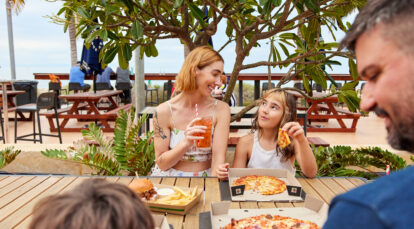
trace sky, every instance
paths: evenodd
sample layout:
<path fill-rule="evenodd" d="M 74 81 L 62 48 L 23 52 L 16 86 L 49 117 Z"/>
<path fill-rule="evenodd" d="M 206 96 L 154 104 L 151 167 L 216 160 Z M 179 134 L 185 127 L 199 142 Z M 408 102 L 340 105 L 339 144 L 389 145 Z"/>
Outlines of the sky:
<path fill-rule="evenodd" d="M 63 32 L 63 26 L 54 23 L 45 16 L 57 13 L 62 6 L 62 2 L 48 2 L 44 0 L 33 0 L 27 1 L 22 11 L 17 16 L 13 11 L 13 16 L 12 20 L 15 55 L 16 73 L 16 79 L 21 80 L 33 80 L 33 73 L 68 73 L 71 65 L 70 60 L 70 55 L 69 34 Z M 145 73 L 178 73 L 184 59 L 183 47 L 177 39 L 157 41 L 157 48 L 160 55 L 155 58 L 144 58 Z M 7 17 L 4 0 L 0 2 L 0 79 L 11 79 L 10 69 L 9 48 L 7 26 Z M 234 45 L 228 45 L 221 53 L 225 61 L 224 72 L 231 72 L 234 64 L 235 56 Z M 262 48 L 255 49 L 254 53 L 245 59 L 245 64 L 267 59 L 268 53 L 268 45 L 262 42 Z M 217 33 L 213 38 L 214 47 L 221 47 L 227 40 L 224 31 L 225 27 L 219 27 Z M 347 62 L 342 59 L 337 59 L 343 63 L 342 66 L 335 66 L 333 70 L 327 69 L 329 73 L 349 73 Z M 244 71 L 251 73 L 267 73 L 267 68 L 263 67 Z M 82 46 L 82 38 L 77 39 L 78 60 L 81 56 Z M 332 36 L 326 31 L 322 32 L 325 42 L 333 41 Z M 47 88 L 47 80 L 39 83 L 38 88 Z M 108 65 L 115 70 L 118 65 L 116 57 L 113 63 Z M 345 35 L 339 31 L 335 33 L 338 41 Z M 352 22 L 355 16 L 355 13 L 348 17 L 348 21 Z M 274 68 L 271 72 L 282 72 L 278 68 Z M 130 61 L 130 67 L 133 67 L 134 62 Z"/>

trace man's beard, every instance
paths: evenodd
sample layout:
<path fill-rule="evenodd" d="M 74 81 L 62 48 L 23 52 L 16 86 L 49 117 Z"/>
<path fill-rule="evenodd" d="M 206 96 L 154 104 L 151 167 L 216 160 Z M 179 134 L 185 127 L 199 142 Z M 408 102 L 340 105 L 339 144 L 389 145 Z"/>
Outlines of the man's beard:
<path fill-rule="evenodd" d="M 376 107 L 374 111 L 379 117 L 386 117 L 390 119 L 390 126 L 386 128 L 388 133 L 387 138 L 388 143 L 394 148 L 400 150 L 405 150 L 414 153 L 414 116 L 407 114 L 404 116 L 405 120 L 401 117 L 395 119 L 395 120 L 391 119 L 388 113 L 384 109 Z"/>

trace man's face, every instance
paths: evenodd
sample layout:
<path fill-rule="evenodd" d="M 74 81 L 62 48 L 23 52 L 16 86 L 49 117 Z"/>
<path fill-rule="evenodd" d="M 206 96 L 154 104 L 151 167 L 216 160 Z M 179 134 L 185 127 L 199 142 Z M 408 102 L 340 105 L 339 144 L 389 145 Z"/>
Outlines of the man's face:
<path fill-rule="evenodd" d="M 365 111 L 373 111 L 380 117 L 384 118 L 388 134 L 387 139 L 390 145 L 395 148 L 414 152 L 414 57 L 403 52 L 394 45 L 392 41 L 384 39 L 384 29 L 383 25 L 379 24 L 358 38 L 355 49 L 358 69 L 360 76 L 367 81 L 363 89 L 361 104 L 361 109 Z"/>

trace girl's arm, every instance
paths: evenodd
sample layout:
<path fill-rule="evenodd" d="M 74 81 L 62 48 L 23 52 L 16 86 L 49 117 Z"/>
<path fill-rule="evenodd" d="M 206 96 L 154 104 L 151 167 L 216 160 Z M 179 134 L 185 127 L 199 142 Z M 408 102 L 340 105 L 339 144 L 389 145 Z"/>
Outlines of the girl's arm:
<path fill-rule="evenodd" d="M 212 150 L 211 176 L 216 176 L 217 168 L 225 162 L 225 156 L 227 151 L 227 147 L 229 135 L 230 123 L 230 110 L 229 105 L 221 101 L 218 101 L 217 106 L 215 112 L 215 116 L 217 121 L 214 130 Z"/>
<path fill-rule="evenodd" d="M 287 132 L 289 136 L 293 137 L 293 143 L 295 152 L 295 156 L 301 169 L 305 176 L 309 178 L 313 178 L 316 174 L 318 170 L 315 157 L 304 134 L 302 127 L 300 126 L 298 122 L 289 122 L 284 125 L 282 129 Z"/>
<path fill-rule="evenodd" d="M 154 138 L 155 160 L 158 166 L 162 170 L 167 170 L 177 164 L 188 149 L 193 145 L 193 141 L 197 139 L 202 139 L 202 137 L 193 136 L 194 133 L 201 133 L 205 132 L 206 127 L 202 126 L 197 127 L 193 126 L 193 122 L 200 119 L 194 119 L 187 127 L 185 131 L 186 137 L 176 146 L 172 149 L 169 149 L 170 137 L 170 112 L 168 108 L 167 104 L 164 103 L 157 107 L 156 114 L 155 112 L 153 120 L 154 128 Z"/>
<path fill-rule="evenodd" d="M 246 168 L 249 158 L 249 154 L 252 148 L 254 137 L 253 133 L 240 138 L 238 143 L 236 147 L 233 165 L 232 167 L 235 168 Z"/>

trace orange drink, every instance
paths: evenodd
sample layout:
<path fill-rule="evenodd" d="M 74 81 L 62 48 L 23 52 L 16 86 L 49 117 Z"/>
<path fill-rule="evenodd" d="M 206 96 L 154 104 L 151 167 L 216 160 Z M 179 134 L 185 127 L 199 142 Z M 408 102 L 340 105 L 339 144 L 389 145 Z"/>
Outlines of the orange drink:
<path fill-rule="evenodd" d="M 203 139 L 196 140 L 196 147 L 199 148 L 209 148 L 211 147 L 212 129 L 212 117 L 210 116 L 206 116 L 208 117 L 202 117 L 201 120 L 196 121 L 194 124 L 196 126 L 206 126 L 205 133 L 199 133 L 195 135 L 197 136 L 201 136 L 205 138 Z"/>

